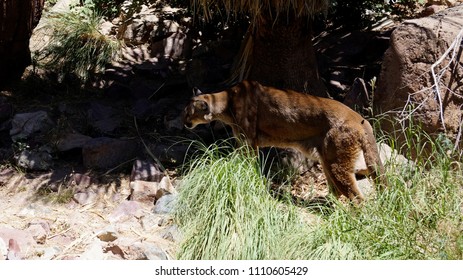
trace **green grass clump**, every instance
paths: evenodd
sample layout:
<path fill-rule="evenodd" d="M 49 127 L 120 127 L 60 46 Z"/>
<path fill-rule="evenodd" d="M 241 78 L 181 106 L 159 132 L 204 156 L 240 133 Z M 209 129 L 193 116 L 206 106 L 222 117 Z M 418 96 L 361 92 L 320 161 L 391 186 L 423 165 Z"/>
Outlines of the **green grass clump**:
<path fill-rule="evenodd" d="M 175 215 L 185 238 L 178 253 L 178 259 L 262 259 L 275 258 L 273 248 L 277 246 L 279 241 L 293 229 L 304 225 L 291 205 L 282 205 L 270 196 L 267 182 L 262 176 L 260 166 L 256 157 L 250 156 L 246 148 L 241 148 L 235 151 L 230 152 L 231 148 L 214 145 L 205 150 L 204 155 L 192 163 L 188 174 L 183 181 Z"/>
<path fill-rule="evenodd" d="M 47 68 L 55 71 L 64 77 L 72 74 L 76 76 L 84 82 L 88 80 L 91 74 L 105 71 L 105 67 L 117 56 L 121 49 L 122 43 L 118 40 L 111 38 L 100 33 L 99 28 L 102 20 L 102 16 L 92 10 L 84 8 L 80 9 L 75 8 L 69 12 L 57 14 L 53 15 L 49 20 L 52 30 L 51 38 L 48 44 L 35 58 Z"/>
<path fill-rule="evenodd" d="M 427 159 L 417 159 L 413 165 L 391 163 L 386 166 L 386 174 L 389 187 L 378 193 L 358 207 L 333 200 L 334 207 L 312 213 L 316 218 L 304 222 L 299 209 L 288 200 L 278 201 L 269 194 L 269 178 L 263 176 L 258 160 L 242 149 L 227 153 L 215 145 L 206 149 L 203 156 L 193 161 L 189 170 L 182 182 L 176 218 L 185 237 L 176 256 L 181 259 L 382 259 L 463 259 L 463 177 L 460 160 L 456 160 L 449 150 L 448 142 L 438 137 L 434 141 L 427 137 Z"/>

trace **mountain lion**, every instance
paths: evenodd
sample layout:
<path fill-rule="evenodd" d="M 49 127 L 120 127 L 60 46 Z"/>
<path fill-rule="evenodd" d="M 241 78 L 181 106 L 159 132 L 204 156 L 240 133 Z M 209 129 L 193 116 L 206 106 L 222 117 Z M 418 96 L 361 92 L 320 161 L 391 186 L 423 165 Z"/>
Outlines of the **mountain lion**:
<path fill-rule="evenodd" d="M 282 90 L 262 85 L 254 81 L 244 81 L 224 91 L 208 94 L 203 94 L 193 97 L 183 112 L 184 125 L 190 130 L 199 124 L 205 124 L 217 119 L 230 126 L 235 137 L 243 139 L 253 148 L 264 147 L 294 148 L 300 151 L 306 156 L 310 156 L 315 148 L 317 152 L 329 185 L 337 196 L 344 195 L 353 201 L 361 201 L 365 198 L 358 186 L 355 176 L 358 168 L 362 163 L 366 165 L 367 172 L 376 182 L 384 169 L 380 159 L 378 150 L 371 125 L 357 113 L 338 101 L 325 98 L 316 97 L 290 90 Z"/>

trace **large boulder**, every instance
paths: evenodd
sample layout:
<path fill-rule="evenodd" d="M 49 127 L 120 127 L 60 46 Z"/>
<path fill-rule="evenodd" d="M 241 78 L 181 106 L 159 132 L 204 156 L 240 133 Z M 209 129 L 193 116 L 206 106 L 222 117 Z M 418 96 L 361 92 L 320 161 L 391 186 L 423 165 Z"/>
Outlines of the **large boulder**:
<path fill-rule="evenodd" d="M 443 133 L 455 141 L 461 126 L 462 119 L 463 91 L 462 81 L 463 77 L 462 37 L 463 33 L 463 4 L 443 11 L 433 16 L 405 21 L 393 31 L 390 41 L 390 47 L 385 53 L 380 76 L 375 94 L 375 107 L 378 112 L 384 113 L 393 118 L 386 118 L 382 123 L 383 129 L 391 131 L 401 127 L 400 119 L 407 121 L 411 115 L 414 122 L 420 123 L 425 131 L 431 135 Z M 433 74 L 431 68 L 435 65 Z"/>

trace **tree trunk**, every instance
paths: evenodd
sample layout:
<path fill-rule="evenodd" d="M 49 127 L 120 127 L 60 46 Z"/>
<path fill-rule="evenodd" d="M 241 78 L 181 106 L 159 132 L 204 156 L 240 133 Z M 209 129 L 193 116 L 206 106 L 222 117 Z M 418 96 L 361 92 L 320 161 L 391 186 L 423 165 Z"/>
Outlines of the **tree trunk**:
<path fill-rule="evenodd" d="M 255 27 L 255 31 L 250 33 L 252 41 L 251 65 L 248 79 L 256 80 L 265 85 L 274 86 L 279 88 L 296 90 L 318 96 L 327 96 L 326 87 L 320 79 L 318 73 L 318 67 L 312 41 L 313 37 L 310 26 L 311 22 L 308 18 L 292 18 L 281 15 L 279 19 L 275 21 L 268 19 L 264 19 Z"/>
<path fill-rule="evenodd" d="M 29 46 L 29 41 L 34 27 L 38 24 L 44 4 L 44 0 L 0 0 L 0 87 L 6 86 L 10 82 L 20 78 L 24 70 L 31 62 Z"/>

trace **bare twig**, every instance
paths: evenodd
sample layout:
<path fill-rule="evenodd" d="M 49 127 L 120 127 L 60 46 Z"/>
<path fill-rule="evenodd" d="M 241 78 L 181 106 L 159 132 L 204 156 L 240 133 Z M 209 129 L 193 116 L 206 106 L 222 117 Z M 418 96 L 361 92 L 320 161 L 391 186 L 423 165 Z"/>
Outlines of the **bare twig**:
<path fill-rule="evenodd" d="M 444 111 L 442 99 L 442 95 L 440 89 L 440 82 L 446 69 L 450 67 L 451 63 L 455 61 L 457 51 L 461 45 L 463 34 L 463 27 L 449 47 L 444 53 L 431 67 L 431 72 L 433 77 L 434 83 L 433 87 L 434 87 L 437 99 L 439 103 L 440 109 L 440 117 L 444 131 L 446 133 L 446 129 L 444 115 Z M 439 72 L 439 75 L 436 75 L 435 68 L 443 62 L 448 56 L 452 51 L 452 55 L 447 65 L 442 68 Z"/>

